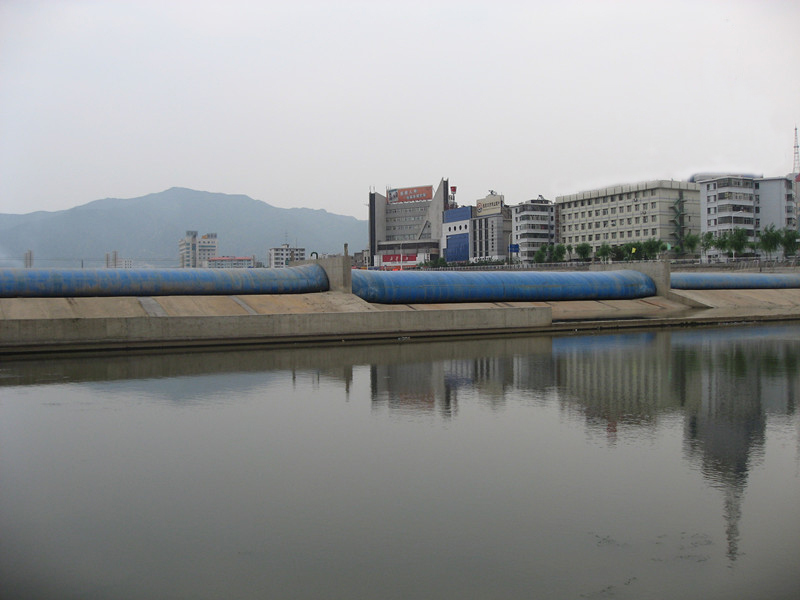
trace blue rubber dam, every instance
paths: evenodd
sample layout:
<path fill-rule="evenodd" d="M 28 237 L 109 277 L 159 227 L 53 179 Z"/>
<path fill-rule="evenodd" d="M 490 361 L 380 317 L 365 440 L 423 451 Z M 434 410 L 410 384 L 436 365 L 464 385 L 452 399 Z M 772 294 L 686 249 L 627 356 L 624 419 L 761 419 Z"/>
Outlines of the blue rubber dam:
<path fill-rule="evenodd" d="M 354 294 L 371 303 L 442 303 L 475 302 L 630 299 L 652 296 L 656 294 L 655 284 L 651 278 L 641 272 L 630 270 L 595 272 L 476 271 L 359 271 L 352 272 L 352 289 Z"/>
<path fill-rule="evenodd" d="M 203 295 L 278 294 L 320 292 L 329 290 L 329 281 L 323 268 L 314 264 L 281 269 L 7 269 L 0 269 L 0 297 L 74 297 L 129 296 Z"/>
<path fill-rule="evenodd" d="M 637 299 L 656 295 L 656 285 L 650 277 L 636 270 L 565 272 L 512 271 L 384 271 L 352 270 L 352 292 L 367 302 L 389 304 L 528 301 L 594 300 Z M 316 263 L 279 269 L 0 269 L 0 297 L 67 297 L 282 294 L 325 292 L 331 288 L 324 269 Z M 684 290 L 800 288 L 800 274 L 742 273 L 672 273 L 671 288 Z"/>

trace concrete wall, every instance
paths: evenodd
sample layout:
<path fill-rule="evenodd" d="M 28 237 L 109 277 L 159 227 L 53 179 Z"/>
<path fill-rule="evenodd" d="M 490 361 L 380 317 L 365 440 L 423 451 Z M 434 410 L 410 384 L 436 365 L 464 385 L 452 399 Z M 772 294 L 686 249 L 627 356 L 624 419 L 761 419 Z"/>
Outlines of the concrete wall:
<path fill-rule="evenodd" d="M 552 308 L 537 306 L 520 308 L 440 310 L 420 311 L 411 310 L 393 311 L 228 316 L 220 317 L 151 317 L 56 319 L 26 319 L 0 320 L 0 349 L 4 352 L 62 350 L 117 348 L 161 348 L 183 346 L 267 344 L 383 339 L 394 339 L 404 337 L 437 337 L 533 330 L 552 323 Z"/>
<path fill-rule="evenodd" d="M 352 293 L 352 259 L 348 254 L 348 248 L 346 243 L 344 247 L 345 256 L 340 256 L 328 257 L 303 261 L 292 262 L 289 266 L 298 266 L 306 264 L 318 264 L 323 268 L 328 278 L 330 291 L 339 292 Z"/>
<path fill-rule="evenodd" d="M 643 273 L 647 275 L 655 282 L 656 288 L 656 292 L 658 296 L 667 297 L 671 291 L 670 276 L 670 263 L 666 261 L 631 261 L 633 262 L 597 263 L 593 263 L 590 267 L 590 271 L 606 271 L 635 270 Z"/>

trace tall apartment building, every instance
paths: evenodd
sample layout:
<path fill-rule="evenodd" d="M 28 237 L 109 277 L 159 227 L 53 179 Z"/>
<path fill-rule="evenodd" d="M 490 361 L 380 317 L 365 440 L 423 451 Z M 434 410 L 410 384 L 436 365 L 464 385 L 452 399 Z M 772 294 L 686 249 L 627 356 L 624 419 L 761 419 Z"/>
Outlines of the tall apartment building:
<path fill-rule="evenodd" d="M 387 189 L 385 196 L 372 190 L 369 194 L 369 248 L 372 259 L 372 266 L 392 268 L 417 264 L 436 259 L 440 256 L 440 244 L 442 236 L 443 212 L 451 205 L 452 197 L 448 180 L 442 179 L 436 189 L 432 186 L 423 186 Z"/>
<path fill-rule="evenodd" d="M 701 230 L 700 207 L 700 187 L 697 183 L 666 180 L 655 180 L 634 184 L 614 186 L 563 196 L 556 197 L 558 229 L 557 241 L 574 247 L 582 243 L 589 243 L 593 253 L 604 243 L 615 246 L 652 239 L 657 239 L 674 246 L 681 246 L 687 233 L 699 234 Z"/>
<path fill-rule="evenodd" d="M 513 221 L 513 228 L 512 243 L 520 247 L 516 257 L 523 263 L 532 264 L 536 253 L 541 247 L 555 244 L 557 237 L 555 204 L 540 195 L 537 199 L 529 200 L 512 207 Z"/>
<path fill-rule="evenodd" d="M 186 230 L 186 236 L 179 241 L 179 256 L 181 268 L 201 268 L 208 267 L 208 260 L 217 256 L 217 233 L 208 233 L 198 238 L 198 231 Z"/>
<path fill-rule="evenodd" d="M 306 252 L 305 248 L 290 247 L 288 244 L 284 244 L 279 247 L 271 248 L 270 247 L 268 260 L 269 268 L 283 268 L 289 265 L 290 261 L 300 261 L 306 259 Z"/>
<path fill-rule="evenodd" d="M 762 177 L 753 175 L 733 174 L 701 174 L 693 176 L 701 188 L 700 208 L 703 219 L 702 224 L 702 232 L 712 232 L 715 237 L 738 228 L 743 229 L 747 232 L 748 242 L 754 242 L 765 227 L 772 225 L 777 229 L 798 229 L 798 223 L 794 181 L 792 176 L 778 177 Z M 711 249 L 708 256 L 717 256 L 718 250 Z"/>

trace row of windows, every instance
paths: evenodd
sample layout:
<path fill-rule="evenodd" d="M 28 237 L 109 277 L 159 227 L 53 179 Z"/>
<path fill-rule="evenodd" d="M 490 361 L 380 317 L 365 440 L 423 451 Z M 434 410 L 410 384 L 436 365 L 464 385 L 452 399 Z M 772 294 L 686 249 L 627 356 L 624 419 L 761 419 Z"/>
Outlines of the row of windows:
<path fill-rule="evenodd" d="M 575 208 L 579 206 L 590 206 L 594 203 L 596 204 L 627 200 L 639 201 L 639 197 L 655 196 L 656 189 L 631 192 L 614 195 L 604 196 L 592 199 L 578 200 L 561 203 L 562 208 Z"/>
<path fill-rule="evenodd" d="M 410 214 L 414 213 L 423 214 L 427 211 L 427 206 L 420 207 L 414 207 L 394 208 L 390 208 L 386 210 L 386 214 L 389 215 Z"/>
<path fill-rule="evenodd" d="M 757 207 L 742 205 L 732 205 L 729 204 L 712 207 L 707 207 L 707 214 L 716 214 L 719 212 L 723 213 L 727 212 L 740 213 L 760 213 L 760 207 L 756 206 Z"/>
<path fill-rule="evenodd" d="M 622 226 L 626 223 L 628 225 L 653 222 L 653 223 L 658 222 L 658 215 L 653 215 L 650 217 L 646 216 L 638 217 L 619 218 L 619 225 Z M 616 227 L 618 222 L 616 219 L 603 221 L 602 222 L 602 226 L 600 221 L 594 222 L 594 228 L 597 229 L 612 227 Z M 576 230 L 592 229 L 592 223 L 593 222 L 574 224 L 575 231 Z M 573 230 L 573 224 L 562 225 L 562 232 L 571 231 Z"/>
<path fill-rule="evenodd" d="M 642 210 L 647 211 L 647 203 L 643 203 L 641 204 L 637 204 L 622 206 L 618 208 L 620 213 L 638 211 Z M 584 211 L 564 214 L 565 221 L 574 219 L 592 217 L 592 210 Z M 594 216 L 598 216 L 612 214 L 617 214 L 617 207 L 610 207 L 612 208 L 596 209 L 594 211 Z M 650 208 L 654 209 L 658 207 L 656 202 L 650 203 Z"/>
<path fill-rule="evenodd" d="M 657 235 L 657 229 L 653 229 L 633 230 L 628 230 L 619 232 L 608 232 L 601 234 L 589 234 L 570 236 L 566 238 L 566 243 L 573 243 L 597 241 L 614 240 L 619 239 L 648 237 Z"/>

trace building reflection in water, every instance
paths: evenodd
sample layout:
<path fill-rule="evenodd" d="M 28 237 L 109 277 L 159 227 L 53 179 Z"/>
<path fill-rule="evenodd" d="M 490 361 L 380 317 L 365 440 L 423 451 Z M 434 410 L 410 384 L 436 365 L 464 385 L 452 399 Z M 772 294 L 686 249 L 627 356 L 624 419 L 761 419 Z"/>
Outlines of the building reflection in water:
<path fill-rule="evenodd" d="M 683 416 L 685 456 L 712 486 L 722 490 L 729 560 L 737 559 L 742 499 L 746 488 L 748 471 L 763 457 L 767 413 L 793 415 L 800 387 L 800 339 L 782 326 L 732 329 L 673 331 L 486 342 L 443 346 L 450 355 L 434 360 L 429 349 L 424 356 L 414 357 L 412 345 L 403 360 L 370 365 L 372 406 L 402 413 L 438 414 L 447 418 L 457 415 L 459 398 L 470 398 L 499 410 L 512 398 L 531 396 L 556 399 L 561 409 L 584 419 L 587 429 L 604 434 L 610 444 L 615 443 L 621 425 L 641 436 L 641 429 L 656 429 L 660 417 Z"/>
<path fill-rule="evenodd" d="M 434 343 L 406 343 L 360 347 L 175 354 L 149 354 L 14 363 L 6 361 L 0 374 L 0 385 L 46 384 L 79 381 L 133 380 L 145 394 L 149 380 L 181 377 L 170 400 L 177 402 L 201 401 L 214 395 L 215 378 L 198 377 L 217 373 L 231 375 L 220 383 L 220 394 L 262 388 L 271 377 L 284 378 L 286 372 L 327 385 L 342 385 L 349 395 L 356 369 L 368 369 L 372 409 L 397 415 L 457 419 L 460 403 L 476 403 L 491 410 L 504 410 L 508 403 L 531 399 L 555 403 L 572 418 L 583 419 L 587 430 L 601 435 L 612 445 L 620 435 L 641 435 L 643 430 L 655 430 L 662 417 L 684 419 L 684 456 L 723 495 L 729 560 L 737 559 L 741 510 L 749 471 L 763 456 L 768 415 L 794 415 L 800 391 L 800 326 L 784 325 L 722 329 L 665 330 L 613 335 L 546 337 L 517 337 Z M 166 395 L 162 384 L 158 395 Z"/>

